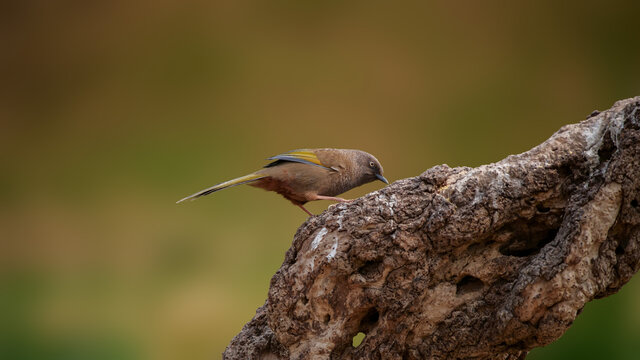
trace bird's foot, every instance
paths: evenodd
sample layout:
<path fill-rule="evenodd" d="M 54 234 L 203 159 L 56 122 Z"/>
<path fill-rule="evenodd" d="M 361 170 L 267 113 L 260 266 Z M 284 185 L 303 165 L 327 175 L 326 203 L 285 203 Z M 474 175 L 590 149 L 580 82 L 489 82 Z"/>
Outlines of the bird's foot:
<path fill-rule="evenodd" d="M 303 205 L 296 205 L 298 206 L 310 216 L 312 216 L 314 215 L 305 208 L 304 207 Z"/>

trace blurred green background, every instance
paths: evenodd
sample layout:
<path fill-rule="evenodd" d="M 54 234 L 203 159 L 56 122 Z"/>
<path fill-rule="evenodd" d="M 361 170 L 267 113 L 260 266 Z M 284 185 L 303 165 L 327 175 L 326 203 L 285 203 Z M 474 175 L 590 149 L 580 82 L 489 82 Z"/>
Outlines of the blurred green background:
<path fill-rule="evenodd" d="M 305 214 L 277 195 L 248 187 L 237 187 L 179 207 L 175 201 L 202 188 L 257 169 L 269 156 L 300 147 L 340 147 L 364 149 L 378 156 L 390 181 L 416 175 L 436 164 L 475 166 L 535 147 L 563 125 L 583 120 L 593 109 L 607 109 L 617 100 L 640 94 L 640 1 L 425 2 L 325 1 L 110 1 L 5 1 L 0 8 L 0 359 L 215 359 L 265 300 L 269 283 Z M 615 296 L 589 303 L 572 328 L 556 343 L 532 352 L 530 359 L 636 359 L 640 328 L 640 281 L 637 277 Z M 357 197 L 381 187 L 379 182 L 348 192 L 346 197 Z M 320 201 L 307 206 L 314 214 L 323 211 L 330 203 Z"/>

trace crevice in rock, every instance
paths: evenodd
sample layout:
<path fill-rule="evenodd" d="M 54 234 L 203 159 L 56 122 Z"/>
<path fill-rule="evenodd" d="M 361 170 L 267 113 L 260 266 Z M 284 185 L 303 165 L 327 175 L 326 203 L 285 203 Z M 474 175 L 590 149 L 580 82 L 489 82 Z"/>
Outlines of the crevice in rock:
<path fill-rule="evenodd" d="M 484 287 L 484 283 L 479 279 L 471 275 L 467 275 L 457 282 L 456 287 L 456 294 L 460 296 L 471 292 L 475 292 L 480 290 Z"/>
<path fill-rule="evenodd" d="M 611 134 L 608 130 L 604 135 L 603 142 L 598 152 L 599 162 L 604 163 L 608 162 L 611 158 L 616 149 L 615 145 L 611 138 Z"/>
<path fill-rule="evenodd" d="M 382 275 L 383 271 L 383 262 L 381 259 L 379 260 L 366 261 L 363 265 L 359 267 L 357 271 L 362 275 L 368 280 L 373 280 L 377 278 Z"/>
<path fill-rule="evenodd" d="M 544 204 L 539 204 L 536 206 L 536 210 L 540 213 L 548 213 L 551 209 L 548 207 L 544 206 Z"/>
<path fill-rule="evenodd" d="M 366 334 L 368 332 L 376 325 L 379 319 L 379 312 L 375 307 L 371 307 L 367 312 L 361 320 L 357 330 Z"/>
<path fill-rule="evenodd" d="M 506 256 L 524 257 L 537 254 L 542 248 L 554 239 L 558 232 L 558 228 L 554 228 L 550 229 L 536 229 L 520 233 L 515 236 L 512 241 L 499 248 L 500 253 Z"/>

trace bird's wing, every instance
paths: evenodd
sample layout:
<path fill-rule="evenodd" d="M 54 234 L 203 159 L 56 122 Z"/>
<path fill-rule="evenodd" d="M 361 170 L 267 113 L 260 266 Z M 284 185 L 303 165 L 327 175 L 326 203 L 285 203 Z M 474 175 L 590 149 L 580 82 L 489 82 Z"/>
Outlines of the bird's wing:
<path fill-rule="evenodd" d="M 295 162 L 307 164 L 316 166 L 332 171 L 337 171 L 330 167 L 325 166 L 318 158 L 316 154 L 312 151 L 307 149 L 298 149 L 300 150 L 295 150 L 268 158 L 268 160 L 275 160 L 264 167 L 272 167 L 280 164 L 283 162 Z"/>

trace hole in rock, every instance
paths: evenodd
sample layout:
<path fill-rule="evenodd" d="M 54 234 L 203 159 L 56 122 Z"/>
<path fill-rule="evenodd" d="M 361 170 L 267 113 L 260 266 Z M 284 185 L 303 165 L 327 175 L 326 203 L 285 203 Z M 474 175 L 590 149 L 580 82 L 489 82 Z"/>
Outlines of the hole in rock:
<path fill-rule="evenodd" d="M 365 262 L 365 264 L 358 268 L 358 272 L 362 275 L 367 278 L 373 278 L 379 276 L 382 272 L 382 260 L 372 260 L 374 261 L 369 261 Z"/>
<path fill-rule="evenodd" d="M 638 201 L 637 199 L 633 199 L 630 203 L 631 206 L 634 207 L 638 207 Z"/>
<path fill-rule="evenodd" d="M 361 320 L 358 326 L 358 333 L 354 336 L 352 340 L 352 344 L 354 348 L 359 346 L 363 342 L 365 338 L 367 333 L 375 326 L 379 319 L 379 314 L 378 310 L 374 307 L 367 310 L 367 311 Z"/>
<path fill-rule="evenodd" d="M 325 314 L 323 318 L 324 323 L 327 324 L 328 324 L 331 319 L 331 315 L 329 314 Z"/>
<path fill-rule="evenodd" d="M 605 162 L 611 159 L 614 150 L 611 146 L 611 148 L 607 147 L 608 148 L 602 148 L 598 151 L 598 155 L 601 162 Z"/>
<path fill-rule="evenodd" d="M 368 331 L 373 328 L 378 321 L 379 319 L 379 313 L 377 309 L 376 308 L 372 308 L 367 311 L 367 312 L 363 318 L 361 319 L 359 327 L 359 331 L 364 332 Z"/>
<path fill-rule="evenodd" d="M 559 176 L 562 178 L 573 178 L 574 176 L 574 172 L 572 168 L 568 165 L 563 165 L 556 168 Z"/>
<path fill-rule="evenodd" d="M 541 229 L 529 228 L 528 231 L 519 232 L 511 242 L 501 247 L 499 250 L 501 254 L 508 256 L 524 257 L 536 254 L 547 244 L 553 240 L 557 234 L 558 229 Z"/>
<path fill-rule="evenodd" d="M 475 277 L 470 275 L 466 275 L 455 285 L 457 286 L 456 293 L 457 295 L 461 295 L 480 290 L 485 284 L 479 279 Z"/>
<path fill-rule="evenodd" d="M 618 256 L 619 256 L 625 253 L 625 250 L 627 247 L 629 240 L 628 238 L 624 238 L 620 240 L 619 239 L 617 246 L 615 250 L 615 254 Z"/>
<path fill-rule="evenodd" d="M 546 207 L 542 204 L 538 204 L 536 207 L 537 211 L 540 213 L 546 213 L 550 211 L 550 208 L 548 207 Z"/>
<path fill-rule="evenodd" d="M 604 140 L 599 150 L 598 151 L 598 156 L 601 163 L 605 162 L 610 160 L 615 150 L 615 147 L 611 138 L 611 136 L 610 132 L 607 132 L 604 137 Z"/>

